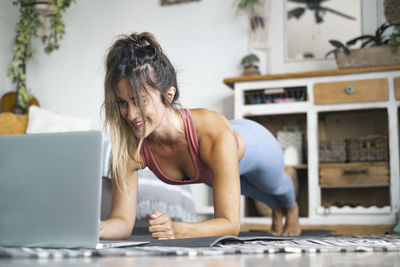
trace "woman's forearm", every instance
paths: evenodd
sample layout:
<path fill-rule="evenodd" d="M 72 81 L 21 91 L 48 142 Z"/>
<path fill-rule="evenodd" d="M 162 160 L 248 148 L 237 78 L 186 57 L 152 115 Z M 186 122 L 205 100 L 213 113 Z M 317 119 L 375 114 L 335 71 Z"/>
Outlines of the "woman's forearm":
<path fill-rule="evenodd" d="M 130 224 L 126 221 L 124 219 L 118 218 L 111 218 L 104 221 L 101 221 L 100 226 L 100 238 L 105 239 L 122 239 L 126 238 L 130 236 L 132 232 L 134 224 Z"/>
<path fill-rule="evenodd" d="M 173 222 L 173 226 L 175 234 L 175 238 L 187 238 L 198 237 L 213 236 L 232 235 L 237 236 L 240 230 L 240 222 L 231 222 L 230 220 L 223 218 L 217 218 L 201 222 L 195 222 L 191 223 L 185 222 Z"/>

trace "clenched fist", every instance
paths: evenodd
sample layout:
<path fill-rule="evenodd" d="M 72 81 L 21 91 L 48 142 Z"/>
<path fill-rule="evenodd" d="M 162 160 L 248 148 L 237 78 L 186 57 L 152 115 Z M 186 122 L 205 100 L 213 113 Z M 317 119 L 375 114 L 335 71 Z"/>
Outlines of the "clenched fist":
<path fill-rule="evenodd" d="M 165 214 L 158 211 L 154 211 L 151 215 L 150 217 L 149 224 L 149 231 L 152 235 L 153 238 L 161 240 L 164 239 L 175 239 L 175 233 L 172 220 L 168 214 Z"/>

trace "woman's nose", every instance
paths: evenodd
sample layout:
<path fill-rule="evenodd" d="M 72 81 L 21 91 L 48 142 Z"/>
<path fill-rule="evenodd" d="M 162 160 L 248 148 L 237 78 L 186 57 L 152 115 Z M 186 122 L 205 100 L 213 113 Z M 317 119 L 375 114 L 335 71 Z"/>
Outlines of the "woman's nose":
<path fill-rule="evenodd" d="M 139 116 L 139 112 L 138 108 L 134 107 L 136 106 L 130 105 L 127 112 L 127 118 L 130 120 L 134 120 Z"/>

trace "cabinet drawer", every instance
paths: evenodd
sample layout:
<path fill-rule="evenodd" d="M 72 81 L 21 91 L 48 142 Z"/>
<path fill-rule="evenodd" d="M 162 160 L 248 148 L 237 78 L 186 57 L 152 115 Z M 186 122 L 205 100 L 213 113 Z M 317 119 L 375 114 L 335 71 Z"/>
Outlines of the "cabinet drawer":
<path fill-rule="evenodd" d="M 397 100 L 400 100 L 400 77 L 396 77 L 394 80 L 395 88 L 395 96 Z"/>
<path fill-rule="evenodd" d="M 384 101 L 388 100 L 388 79 L 370 79 L 368 80 L 359 80 L 336 82 L 322 83 L 318 83 L 314 85 L 315 98 L 315 104 L 325 104 L 346 103 L 363 102 L 380 101 Z"/>
<path fill-rule="evenodd" d="M 388 162 L 371 162 L 367 163 L 356 163 L 334 164 L 320 164 L 320 185 L 328 187 L 333 186 L 341 187 L 354 186 L 364 186 L 371 185 L 388 186 L 390 181 L 389 170 L 389 166 Z"/>

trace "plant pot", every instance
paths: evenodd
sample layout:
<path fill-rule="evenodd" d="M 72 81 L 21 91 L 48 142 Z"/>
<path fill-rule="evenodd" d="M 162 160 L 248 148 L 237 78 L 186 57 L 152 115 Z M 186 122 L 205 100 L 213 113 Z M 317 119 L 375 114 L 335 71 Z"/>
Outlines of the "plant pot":
<path fill-rule="evenodd" d="M 382 45 L 384 46 L 368 47 L 357 49 L 352 49 L 350 55 L 347 55 L 342 51 L 337 52 L 335 56 L 338 68 L 344 68 L 365 67 L 372 66 L 389 65 L 400 64 L 400 47 L 398 46 Z"/>
<path fill-rule="evenodd" d="M 50 5 L 52 1 L 53 0 L 34 0 L 33 3 L 33 4 L 37 11 L 41 14 L 45 13 L 49 13 L 50 9 Z"/>
<path fill-rule="evenodd" d="M 251 66 L 246 66 L 244 67 L 242 75 L 246 76 L 247 75 L 259 75 L 261 74 L 259 70 L 258 66 L 250 65 Z"/>
<path fill-rule="evenodd" d="M 26 104 L 26 108 L 24 109 L 19 109 L 19 112 L 15 112 L 15 108 L 16 104 L 17 96 L 16 92 L 8 92 L 1 97 L 0 101 L 2 112 L 14 112 L 19 114 L 23 114 L 27 112 L 30 106 L 33 105 L 40 106 L 40 105 L 37 99 L 34 97 L 29 101 Z"/>

